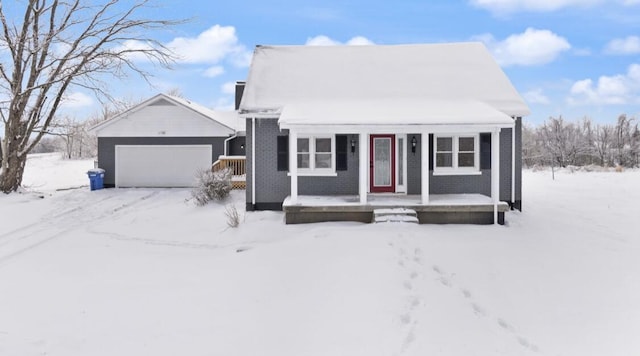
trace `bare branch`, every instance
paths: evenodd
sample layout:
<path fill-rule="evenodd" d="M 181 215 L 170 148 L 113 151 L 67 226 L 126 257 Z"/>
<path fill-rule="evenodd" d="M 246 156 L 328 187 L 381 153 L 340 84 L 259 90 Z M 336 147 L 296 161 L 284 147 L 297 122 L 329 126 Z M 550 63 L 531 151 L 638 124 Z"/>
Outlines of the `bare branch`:
<path fill-rule="evenodd" d="M 14 3 L 16 7 L 23 7 L 23 13 L 17 26 L 6 17 L 6 13 L 15 13 L 16 8 L 7 12 L 4 7 L 7 2 L 0 2 L 0 48 L 6 49 L 11 58 L 0 65 L 0 90 L 8 99 L 5 105 L 0 106 L 0 116 L 3 120 L 5 133 L 2 143 L 10 152 L 9 158 L 17 169 L 7 168 L 4 161 L 0 178 L 0 191 L 13 191 L 20 182 L 25 155 L 35 147 L 42 137 L 50 132 L 60 106 L 69 88 L 73 86 L 90 90 L 99 98 L 113 99 L 108 89 L 107 77 L 123 77 L 132 73 L 148 81 L 151 74 L 137 61 L 136 57 L 143 57 L 150 62 L 169 69 L 176 59 L 175 55 L 160 42 L 149 35 L 154 30 L 162 30 L 185 21 L 147 19 L 136 17 L 149 4 L 149 0 L 136 0 L 128 6 L 117 0 L 105 0 L 99 3 L 88 3 L 81 0 L 25 0 Z M 145 44 L 140 47 L 126 47 L 127 40 Z M 7 170 L 11 173 L 12 177 L 7 177 Z"/>

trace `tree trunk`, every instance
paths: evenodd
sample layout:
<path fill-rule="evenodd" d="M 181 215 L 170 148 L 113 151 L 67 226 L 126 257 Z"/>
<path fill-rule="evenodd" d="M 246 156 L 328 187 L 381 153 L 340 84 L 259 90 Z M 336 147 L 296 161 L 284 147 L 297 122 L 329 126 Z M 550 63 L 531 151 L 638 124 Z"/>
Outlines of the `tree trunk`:
<path fill-rule="evenodd" d="M 2 139 L 2 168 L 0 171 L 0 191 L 4 193 L 14 192 L 21 186 L 27 155 L 25 154 L 20 155 L 24 148 L 22 145 L 24 144 L 20 138 L 25 136 L 25 125 L 19 124 L 20 125 L 5 126 L 4 135 Z"/>
<path fill-rule="evenodd" d="M 21 186 L 26 159 L 26 155 L 20 156 L 16 155 L 15 152 L 9 151 L 9 155 L 5 155 L 7 161 L 3 163 L 3 168 L 2 173 L 0 176 L 0 191 L 7 193 L 14 192 Z"/>

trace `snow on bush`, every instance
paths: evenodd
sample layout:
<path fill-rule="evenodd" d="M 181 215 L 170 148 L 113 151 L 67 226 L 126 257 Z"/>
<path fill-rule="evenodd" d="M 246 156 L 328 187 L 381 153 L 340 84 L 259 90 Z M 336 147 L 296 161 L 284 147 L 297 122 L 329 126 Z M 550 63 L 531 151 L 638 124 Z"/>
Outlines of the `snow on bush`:
<path fill-rule="evenodd" d="M 213 200 L 223 200 L 227 198 L 232 189 L 232 180 L 231 182 L 232 172 L 230 169 L 224 169 L 213 172 L 209 170 L 201 170 L 196 173 L 196 185 L 191 192 L 192 197 L 198 206 L 202 206 Z"/>

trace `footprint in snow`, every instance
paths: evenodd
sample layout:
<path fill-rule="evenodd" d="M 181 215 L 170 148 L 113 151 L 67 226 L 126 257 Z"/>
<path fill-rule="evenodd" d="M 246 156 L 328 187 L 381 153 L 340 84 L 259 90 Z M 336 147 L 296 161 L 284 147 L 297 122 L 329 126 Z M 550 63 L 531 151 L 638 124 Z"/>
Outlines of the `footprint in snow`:
<path fill-rule="evenodd" d="M 498 325 L 502 328 L 509 331 L 514 331 L 513 327 L 504 320 L 500 318 L 498 318 L 497 321 Z"/>
<path fill-rule="evenodd" d="M 408 313 L 406 313 L 400 316 L 400 320 L 403 325 L 406 325 L 410 323 L 411 321 L 411 315 Z"/>
<path fill-rule="evenodd" d="M 519 343 L 524 347 L 529 349 L 534 352 L 539 352 L 539 348 L 536 345 L 532 344 L 526 339 L 520 336 L 520 337 L 517 338 Z"/>
<path fill-rule="evenodd" d="M 443 285 L 447 287 L 451 287 L 451 281 L 448 279 L 444 277 L 440 277 L 439 279 L 438 277 L 439 282 Z"/>
<path fill-rule="evenodd" d="M 442 275 L 443 273 L 443 272 L 437 265 L 433 265 L 432 267 L 433 271 L 437 273 Z"/>
<path fill-rule="evenodd" d="M 477 303 L 472 303 L 471 305 L 473 310 L 475 314 L 481 316 L 485 316 L 486 314 L 483 308 L 476 304 Z"/>

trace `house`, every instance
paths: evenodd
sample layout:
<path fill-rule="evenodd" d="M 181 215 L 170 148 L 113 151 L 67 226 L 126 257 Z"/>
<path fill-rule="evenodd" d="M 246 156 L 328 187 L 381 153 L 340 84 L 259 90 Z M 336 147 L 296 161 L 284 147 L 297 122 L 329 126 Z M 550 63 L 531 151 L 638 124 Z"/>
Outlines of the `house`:
<path fill-rule="evenodd" d="M 244 120 L 240 120 L 236 111 L 228 112 L 214 111 L 183 98 L 163 94 L 159 94 L 92 128 L 92 132 L 98 136 L 98 165 L 105 170 L 104 183 L 106 187 L 186 187 L 194 185 L 194 176 L 197 171 L 203 169 L 210 169 L 220 156 L 244 156 Z"/>
<path fill-rule="evenodd" d="M 286 223 L 347 220 L 371 221 L 374 212 L 384 208 L 401 208 L 413 210 L 420 223 L 504 223 L 504 213 L 510 209 L 521 209 L 521 120 L 530 110 L 484 45 L 479 42 L 380 46 L 258 46 L 255 51 L 240 106 L 240 116 L 246 119 L 247 154 L 246 210 L 284 209 Z"/>

